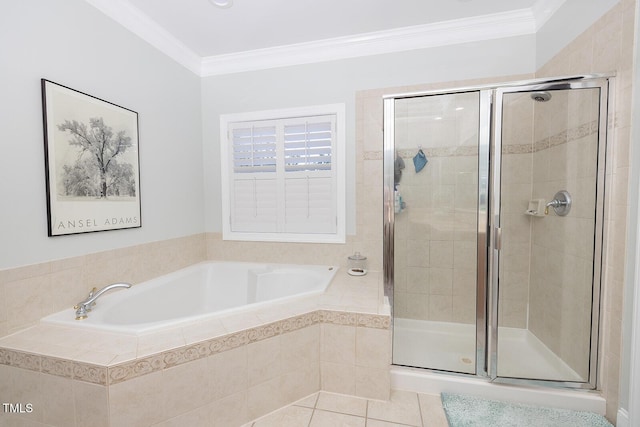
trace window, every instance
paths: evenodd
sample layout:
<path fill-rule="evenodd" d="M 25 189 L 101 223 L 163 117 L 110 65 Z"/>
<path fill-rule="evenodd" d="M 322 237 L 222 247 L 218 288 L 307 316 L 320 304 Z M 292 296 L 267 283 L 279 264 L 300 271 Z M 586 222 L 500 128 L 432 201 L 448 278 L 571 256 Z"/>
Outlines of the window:
<path fill-rule="evenodd" d="M 226 115 L 221 116 L 221 141 L 223 238 L 229 240 L 249 240 L 303 242 L 328 242 L 343 243 L 345 239 L 345 133 L 344 104 Z"/>

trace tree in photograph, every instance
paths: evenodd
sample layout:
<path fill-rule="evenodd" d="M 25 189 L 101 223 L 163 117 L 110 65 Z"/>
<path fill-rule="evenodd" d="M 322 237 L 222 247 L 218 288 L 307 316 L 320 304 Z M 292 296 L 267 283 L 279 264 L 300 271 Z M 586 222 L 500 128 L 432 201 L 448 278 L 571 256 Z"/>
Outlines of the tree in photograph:
<path fill-rule="evenodd" d="M 111 169 L 108 181 L 107 191 L 107 195 L 120 196 L 126 195 L 135 197 L 136 193 L 135 176 L 133 166 L 128 163 L 119 163 L 115 161 L 111 165 Z"/>
<path fill-rule="evenodd" d="M 67 131 L 72 135 L 68 145 L 79 147 L 80 151 L 77 163 L 74 167 L 79 169 L 73 170 L 77 179 L 81 179 L 85 185 L 91 179 L 87 177 L 83 177 L 82 170 L 87 172 L 92 168 L 82 162 L 88 162 L 96 168 L 99 176 L 99 183 L 96 197 L 107 198 L 108 183 L 110 175 L 117 176 L 123 169 L 117 165 L 116 158 L 132 146 L 131 137 L 127 136 L 124 130 L 114 133 L 111 127 L 105 125 L 104 120 L 100 118 L 89 118 L 89 126 L 74 120 L 65 120 L 63 124 L 58 125 L 58 129 L 63 132 Z M 65 175 L 65 180 L 72 179 L 69 175 Z M 72 193 L 79 194 L 75 189 Z M 67 171 L 72 172 L 72 168 Z"/>
<path fill-rule="evenodd" d="M 63 165 L 63 183 L 64 195 L 78 197 L 95 197 L 99 196 L 98 192 L 99 186 L 99 174 L 96 165 L 88 159 L 81 160 L 79 159 L 74 165 Z"/>

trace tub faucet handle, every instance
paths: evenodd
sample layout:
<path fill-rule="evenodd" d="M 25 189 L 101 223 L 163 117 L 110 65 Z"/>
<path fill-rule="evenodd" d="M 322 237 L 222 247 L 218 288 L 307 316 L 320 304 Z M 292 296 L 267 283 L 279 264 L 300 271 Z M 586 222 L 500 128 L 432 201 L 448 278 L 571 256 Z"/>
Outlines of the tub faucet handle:
<path fill-rule="evenodd" d="M 98 288 L 94 287 L 93 287 L 85 301 L 89 300 L 93 299 L 92 298 L 95 294 Z M 91 311 L 91 307 L 95 306 L 95 300 L 89 304 L 85 304 L 84 306 L 84 310 L 88 312 L 89 311 Z M 79 303 L 74 306 L 74 309 L 78 310 L 80 307 L 82 303 Z"/>

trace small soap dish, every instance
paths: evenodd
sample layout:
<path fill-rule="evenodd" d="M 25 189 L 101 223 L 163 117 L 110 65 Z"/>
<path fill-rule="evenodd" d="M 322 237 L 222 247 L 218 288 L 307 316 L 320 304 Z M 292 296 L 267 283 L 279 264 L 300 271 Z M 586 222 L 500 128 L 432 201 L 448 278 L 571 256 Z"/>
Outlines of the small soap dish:
<path fill-rule="evenodd" d="M 526 215 L 533 216 L 541 217 L 545 216 L 545 199 L 534 199 L 529 201 L 528 206 L 525 212 Z"/>

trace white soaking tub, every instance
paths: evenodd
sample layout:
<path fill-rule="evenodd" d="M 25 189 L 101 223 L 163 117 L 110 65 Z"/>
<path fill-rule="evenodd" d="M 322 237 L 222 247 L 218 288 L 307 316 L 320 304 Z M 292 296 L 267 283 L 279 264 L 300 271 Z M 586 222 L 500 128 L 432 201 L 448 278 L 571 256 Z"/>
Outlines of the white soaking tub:
<path fill-rule="evenodd" d="M 243 310 L 247 308 L 255 308 L 286 300 L 323 293 L 335 275 L 337 267 L 329 266 L 228 262 L 203 262 L 139 284 L 127 289 L 107 292 L 100 297 L 86 319 L 76 320 L 75 310 L 70 308 L 43 318 L 41 322 L 66 326 L 95 329 L 136 335 L 152 332 Z M 87 295 L 78 295 L 79 302 Z"/>

